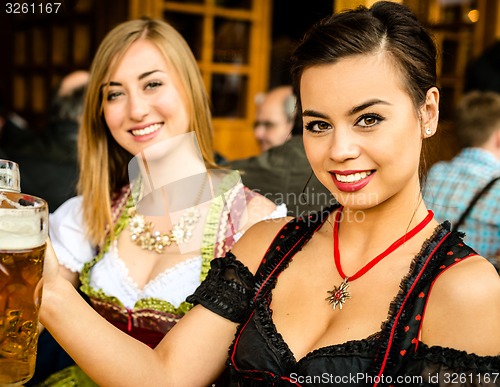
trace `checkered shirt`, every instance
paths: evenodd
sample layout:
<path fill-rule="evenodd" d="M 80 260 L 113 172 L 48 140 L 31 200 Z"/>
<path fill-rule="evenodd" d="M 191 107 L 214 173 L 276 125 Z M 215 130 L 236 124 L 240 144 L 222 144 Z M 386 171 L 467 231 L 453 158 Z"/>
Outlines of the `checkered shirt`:
<path fill-rule="evenodd" d="M 424 199 L 428 208 L 433 210 L 438 221 L 448 220 L 454 225 L 465 211 L 475 195 L 495 177 L 500 176 L 500 162 L 490 153 L 479 148 L 464 148 L 455 158 L 448 162 L 439 162 L 432 166 L 429 172 L 424 190 Z M 489 191 L 480 198 L 462 225 L 459 230 L 466 233 L 465 242 L 474 249 L 485 258 L 493 258 L 500 250 L 500 181 L 496 181 Z"/>

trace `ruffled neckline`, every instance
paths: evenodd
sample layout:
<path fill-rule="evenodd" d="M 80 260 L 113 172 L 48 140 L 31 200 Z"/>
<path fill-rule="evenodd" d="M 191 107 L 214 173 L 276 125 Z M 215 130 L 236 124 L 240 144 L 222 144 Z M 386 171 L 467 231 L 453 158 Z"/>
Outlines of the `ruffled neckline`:
<path fill-rule="evenodd" d="M 346 342 L 318 348 L 311 351 L 299 360 L 296 359 L 293 353 L 277 329 L 272 318 L 272 311 L 270 307 L 272 299 L 272 292 L 277 282 L 275 278 L 267 284 L 268 288 L 264 293 L 268 295 L 263 300 L 263 307 L 257 306 L 255 314 L 266 333 L 266 338 L 271 341 L 274 348 L 278 350 L 282 358 L 292 369 L 296 369 L 316 357 L 321 356 L 331 356 L 352 354 L 374 358 L 376 353 L 385 348 L 381 348 L 388 337 L 395 320 L 397 311 L 407 294 L 409 289 L 415 280 L 416 275 L 420 270 L 429 256 L 443 238 L 449 233 L 450 227 L 449 222 L 444 222 L 435 228 L 434 232 L 424 243 L 420 251 L 412 260 L 408 273 L 400 282 L 400 290 L 388 307 L 388 316 L 381 326 L 381 330 L 372 334 L 367 338 L 352 340 Z M 268 259 L 259 270 L 260 275 L 271 272 L 277 268 L 276 262 L 280 262 L 280 259 Z M 334 206 L 322 212 L 321 225 L 326 219 L 328 214 L 335 210 L 338 206 Z M 283 243 L 296 244 L 298 238 L 294 237 L 287 241 L 285 236 Z M 315 226 L 305 238 L 310 238 L 320 227 Z M 282 255 L 286 248 L 274 254 Z M 291 258 L 283 263 L 287 268 Z"/>
<path fill-rule="evenodd" d="M 472 353 L 447 347 L 437 346 L 429 346 L 419 341 L 419 345 L 418 349 L 414 355 L 414 359 L 417 360 L 427 361 L 431 363 L 441 363 L 447 365 L 450 369 L 459 370 L 474 370 L 487 372 L 493 370 L 500 370 L 500 355 L 494 356 L 482 356 Z"/>

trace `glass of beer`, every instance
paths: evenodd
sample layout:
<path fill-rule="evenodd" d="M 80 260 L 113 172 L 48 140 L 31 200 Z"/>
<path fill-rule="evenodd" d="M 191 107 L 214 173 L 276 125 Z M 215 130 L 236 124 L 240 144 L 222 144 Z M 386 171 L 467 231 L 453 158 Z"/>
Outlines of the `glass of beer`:
<path fill-rule="evenodd" d="M 10 161 L 0 160 L 0 386 L 13 386 L 22 385 L 32 377 L 35 369 L 38 334 L 38 314 L 42 293 L 42 273 L 48 228 L 48 207 L 46 202 L 39 198 L 19 192 L 19 172 L 16 165 L 11 169 Z"/>

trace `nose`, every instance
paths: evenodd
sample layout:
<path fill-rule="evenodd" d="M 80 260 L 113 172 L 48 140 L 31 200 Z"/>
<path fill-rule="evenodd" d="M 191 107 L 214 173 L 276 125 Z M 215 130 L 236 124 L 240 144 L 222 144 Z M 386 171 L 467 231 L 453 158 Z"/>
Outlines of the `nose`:
<path fill-rule="evenodd" d="M 261 140 L 264 138 L 266 130 L 264 125 L 261 123 L 255 123 L 254 128 L 254 135 L 257 140 Z"/>
<path fill-rule="evenodd" d="M 360 156 L 360 147 L 356 135 L 347 129 L 342 130 L 336 129 L 331 137 L 330 150 L 330 158 L 336 162 L 344 162 L 350 159 L 354 159 Z"/>
<path fill-rule="evenodd" d="M 131 120 L 139 121 L 143 120 L 145 116 L 149 113 L 149 103 L 147 99 L 143 96 L 137 93 L 131 93 L 129 97 L 129 112 Z"/>

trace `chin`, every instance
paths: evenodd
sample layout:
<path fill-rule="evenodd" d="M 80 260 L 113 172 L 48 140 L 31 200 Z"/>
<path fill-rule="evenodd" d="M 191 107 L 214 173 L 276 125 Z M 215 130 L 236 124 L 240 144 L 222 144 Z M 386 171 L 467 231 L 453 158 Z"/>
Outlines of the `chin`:
<path fill-rule="evenodd" d="M 171 138 L 156 139 L 150 143 L 144 145 L 140 151 L 140 157 L 144 158 L 145 157 L 147 161 L 153 161 L 160 160 L 164 158 L 175 151 L 180 147 L 183 138 L 175 137 L 169 137 Z"/>
<path fill-rule="evenodd" d="M 336 199 L 343 207 L 354 210 L 366 210 L 375 207 L 380 204 L 380 198 L 378 193 L 374 192 L 357 192 L 353 193 L 341 192 L 337 192 L 333 194 Z"/>

